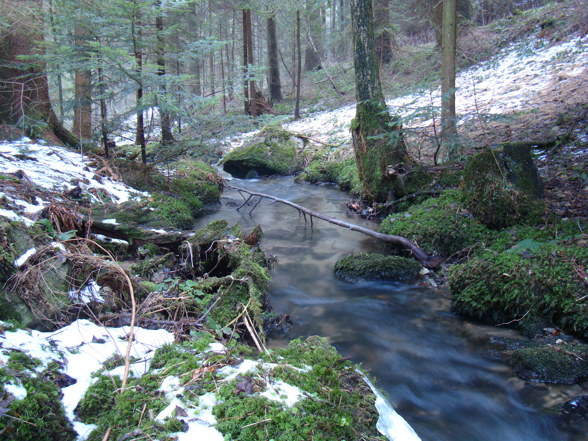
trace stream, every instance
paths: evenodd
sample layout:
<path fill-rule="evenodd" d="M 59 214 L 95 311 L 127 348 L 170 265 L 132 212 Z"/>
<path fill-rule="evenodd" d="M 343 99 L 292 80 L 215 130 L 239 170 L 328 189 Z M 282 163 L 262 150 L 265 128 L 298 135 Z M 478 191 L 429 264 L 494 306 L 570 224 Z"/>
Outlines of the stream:
<path fill-rule="evenodd" d="M 222 199 L 222 206 L 198 221 L 197 229 L 216 219 L 227 219 L 230 225 L 239 223 L 246 232 L 260 223 L 264 232 L 261 249 L 277 258 L 278 264 L 272 272 L 269 300 L 275 314 L 290 314 L 293 324 L 285 334 L 270 336 L 269 344 L 274 347 L 286 345 L 289 339 L 316 334 L 327 337 L 343 356 L 348 356 L 369 370 L 396 409 L 425 441 L 586 441 L 585 434 L 559 428 L 551 418 L 535 410 L 532 405 L 549 394 L 550 389 L 543 385 L 530 385 L 514 377 L 509 367 L 495 357 L 486 343 L 489 335 L 515 335 L 513 331 L 473 325 L 451 314 L 447 292 L 413 284 L 382 282 L 345 283 L 335 278 L 333 268 L 337 259 L 354 252 L 381 252 L 384 246 L 375 239 L 315 219 L 313 226 L 293 208 L 263 200 L 250 215 L 249 209 L 235 210 L 244 201 L 237 192 L 226 190 Z M 345 203 L 350 196 L 330 187 L 295 184 L 291 177 L 266 180 L 232 180 L 234 185 L 287 199 L 324 214 L 376 229 L 376 225 L 370 221 L 347 218 Z"/>

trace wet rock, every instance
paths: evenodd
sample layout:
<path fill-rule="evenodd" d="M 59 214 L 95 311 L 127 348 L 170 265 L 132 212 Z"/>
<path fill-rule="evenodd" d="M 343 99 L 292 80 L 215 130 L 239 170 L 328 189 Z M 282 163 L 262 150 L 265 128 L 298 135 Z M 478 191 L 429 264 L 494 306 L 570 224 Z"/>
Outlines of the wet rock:
<path fill-rule="evenodd" d="M 348 281 L 368 280 L 404 281 L 417 278 L 421 269 L 421 265 L 416 260 L 395 256 L 388 256 L 370 253 L 351 255 L 343 258 L 336 262 L 335 267 L 335 273 L 338 278 Z"/>
<path fill-rule="evenodd" d="M 562 405 L 562 412 L 564 415 L 578 417 L 588 420 L 588 395 L 583 395 L 568 401 Z"/>
<path fill-rule="evenodd" d="M 588 359 L 588 345 L 577 343 L 570 344 L 562 343 L 556 347 L 552 346 L 543 346 L 523 348 L 513 351 L 510 362 L 515 372 L 523 379 L 547 383 L 562 384 L 573 384 L 588 376 L 588 363 L 584 360 Z"/>

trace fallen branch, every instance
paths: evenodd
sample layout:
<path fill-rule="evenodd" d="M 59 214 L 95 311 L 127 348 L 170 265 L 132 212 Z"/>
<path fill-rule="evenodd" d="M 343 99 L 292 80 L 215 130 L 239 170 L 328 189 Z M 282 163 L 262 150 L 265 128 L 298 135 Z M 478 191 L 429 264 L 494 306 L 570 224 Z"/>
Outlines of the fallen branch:
<path fill-rule="evenodd" d="M 292 133 L 292 135 L 298 138 L 308 141 L 323 145 L 327 147 L 332 147 L 337 148 L 341 146 L 341 144 L 338 145 L 334 144 L 327 143 L 303 134 L 299 133 Z"/>
<path fill-rule="evenodd" d="M 343 221 L 320 213 L 295 203 L 266 194 L 262 193 L 254 192 L 234 186 L 228 185 L 226 186 L 237 191 L 245 198 L 244 193 L 249 195 L 244 204 L 237 208 L 238 211 L 249 202 L 252 197 L 259 197 L 260 199 L 268 199 L 274 203 L 278 202 L 290 206 L 294 208 L 304 215 L 310 215 L 311 225 L 313 217 L 317 218 L 338 226 L 370 236 L 382 241 L 397 244 L 410 251 L 414 258 L 418 260 L 423 266 L 430 268 L 437 268 L 443 259 L 435 256 L 430 256 L 422 249 L 405 237 L 380 233 L 370 229 Z M 258 200 L 250 211 L 250 214 L 257 206 L 259 202 Z"/>

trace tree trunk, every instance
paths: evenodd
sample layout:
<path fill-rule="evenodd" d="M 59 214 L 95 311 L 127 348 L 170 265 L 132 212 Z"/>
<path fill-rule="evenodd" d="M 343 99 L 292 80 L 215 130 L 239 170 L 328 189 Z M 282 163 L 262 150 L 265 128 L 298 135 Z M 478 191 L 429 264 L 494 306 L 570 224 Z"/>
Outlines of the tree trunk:
<path fill-rule="evenodd" d="M 27 59 L 27 57 L 39 54 L 43 50 L 34 43 L 43 40 L 43 25 L 42 0 L 24 0 L 17 3 L 7 0 L 1 0 L 0 4 L 5 15 L 2 37 L 0 41 L 0 122 L 19 125 L 32 136 L 40 135 L 43 128 L 40 124 L 45 123 L 54 135 L 63 142 L 71 146 L 76 146 L 80 143 L 76 136 L 66 129 L 60 122 L 53 110 L 50 102 L 47 76 L 45 64 L 37 60 Z"/>
<path fill-rule="evenodd" d="M 89 34 L 82 17 L 78 17 L 74 30 L 75 40 L 75 44 L 77 55 L 76 60 L 82 66 L 74 71 L 74 88 L 75 102 L 73 124 L 72 132 L 82 140 L 92 138 L 92 128 L 91 107 L 92 101 L 91 78 L 91 69 L 87 66 L 90 61 L 91 57 L 90 51 L 87 42 Z M 81 6 L 80 10 L 83 13 L 85 7 Z"/>
<path fill-rule="evenodd" d="M 278 102 L 282 100 L 281 84 L 278 54 L 278 45 L 276 33 L 276 25 L 275 16 L 271 15 L 267 20 L 267 35 L 269 74 L 269 85 L 270 99 L 271 103 Z"/>
<path fill-rule="evenodd" d="M 441 108 L 441 138 L 447 159 L 454 159 L 457 155 L 457 136 L 455 90 L 456 64 L 456 27 L 457 23 L 456 8 L 456 0 L 443 0 L 443 7 L 442 38 L 442 70 L 441 74 L 442 80 L 441 99 L 442 103 Z"/>
<path fill-rule="evenodd" d="M 374 19 L 376 38 L 376 54 L 380 65 L 390 63 L 392 59 L 392 36 L 390 32 L 391 23 L 390 20 L 390 0 L 374 0 Z"/>
<path fill-rule="evenodd" d="M 133 48 L 135 60 L 135 70 L 137 86 L 136 95 L 136 105 L 137 109 L 136 114 L 136 132 L 135 145 L 140 146 L 142 163 L 145 165 L 147 164 L 146 151 L 146 145 L 142 97 L 143 99 L 143 83 L 142 79 L 143 69 L 143 56 L 139 44 L 141 37 L 141 25 L 140 12 L 136 0 L 133 0 L 133 7 L 132 28 L 131 32 L 133 43 Z"/>
<path fill-rule="evenodd" d="M 302 67 L 301 40 L 301 27 L 300 10 L 296 10 L 296 48 L 297 56 L 296 91 L 295 116 L 294 114 L 295 119 L 300 119 L 300 101 L 301 83 Z"/>
<path fill-rule="evenodd" d="M 254 61 L 253 52 L 253 38 L 251 16 L 251 9 L 243 9 L 243 67 L 244 71 L 245 113 L 255 116 L 259 115 L 257 103 L 257 96 L 254 78 L 252 71 L 252 66 Z"/>
<path fill-rule="evenodd" d="M 371 201 L 384 201 L 392 191 L 396 197 L 402 195 L 401 180 L 404 164 L 409 161 L 401 131 L 401 125 L 396 117 L 391 117 L 386 106 L 380 82 L 378 64 L 375 48 L 372 6 L 372 0 L 351 0 L 356 95 L 357 99 L 356 116 L 351 125 L 354 150 L 364 198 Z"/>
<path fill-rule="evenodd" d="M 307 12 L 306 28 L 307 32 L 307 45 L 305 53 L 305 71 L 311 71 L 321 69 L 322 47 L 323 49 L 322 32 L 321 7 L 317 7 L 314 2 L 308 1 L 306 6 Z"/>
<path fill-rule="evenodd" d="M 165 50 L 163 15 L 161 0 L 158 3 L 159 12 L 155 20 L 157 43 L 156 51 L 157 55 L 157 72 L 160 82 L 160 97 L 158 97 L 161 129 L 161 144 L 168 144 L 175 141 L 172 133 L 171 124 L 171 115 L 160 102 L 167 99 L 166 71 L 165 56 Z"/>
<path fill-rule="evenodd" d="M 249 63 L 248 56 L 249 58 L 248 43 L 248 34 L 250 33 L 250 29 L 251 24 L 249 11 L 247 9 L 243 9 L 242 14 L 242 29 L 243 57 L 243 81 L 244 103 L 244 114 L 251 114 L 250 104 L 249 87 L 248 79 L 249 73 Z"/>

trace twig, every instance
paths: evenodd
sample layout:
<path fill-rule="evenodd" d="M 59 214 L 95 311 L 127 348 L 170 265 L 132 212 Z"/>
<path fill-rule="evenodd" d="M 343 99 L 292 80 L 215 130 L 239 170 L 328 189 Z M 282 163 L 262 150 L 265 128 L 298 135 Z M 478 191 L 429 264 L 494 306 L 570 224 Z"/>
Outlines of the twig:
<path fill-rule="evenodd" d="M 242 429 L 253 426 L 267 422 L 272 421 L 271 417 L 257 422 L 248 424 L 241 427 L 241 429 Z"/>
<path fill-rule="evenodd" d="M 505 323 L 501 323 L 494 326 L 503 326 L 511 324 L 515 322 L 517 322 L 523 320 L 531 311 L 532 310 L 528 310 L 523 316 L 517 319 L 514 319 L 510 321 Z"/>
<path fill-rule="evenodd" d="M 102 439 L 102 441 L 108 441 L 108 440 L 110 436 L 111 431 L 111 427 L 108 427 Z"/>

